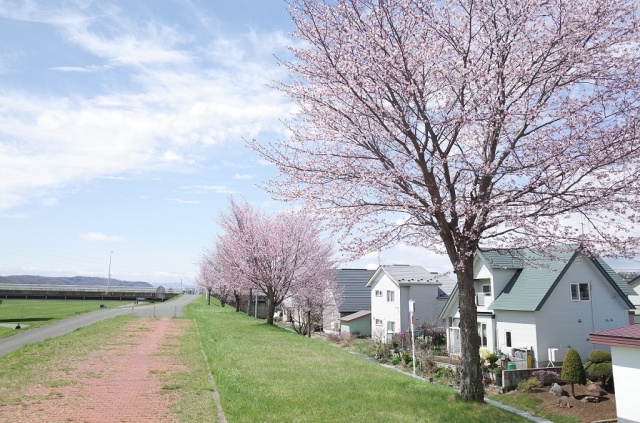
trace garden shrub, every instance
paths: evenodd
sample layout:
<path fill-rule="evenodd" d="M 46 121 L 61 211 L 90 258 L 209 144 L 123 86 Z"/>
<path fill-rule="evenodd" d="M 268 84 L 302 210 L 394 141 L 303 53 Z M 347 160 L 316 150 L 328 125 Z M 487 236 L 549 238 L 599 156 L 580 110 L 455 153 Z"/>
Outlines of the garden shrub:
<path fill-rule="evenodd" d="M 571 384 L 572 396 L 575 398 L 574 384 L 577 383 L 582 385 L 586 384 L 586 373 L 579 354 L 575 349 L 570 349 L 567 353 L 564 360 L 561 373 L 561 378 L 563 381 Z"/>
<path fill-rule="evenodd" d="M 612 358 L 610 353 L 602 350 L 593 350 L 589 355 L 589 359 L 584 367 L 587 377 L 591 380 L 600 380 L 603 386 L 613 377 L 612 366 Z"/>
<path fill-rule="evenodd" d="M 542 383 L 539 379 L 535 377 L 531 377 L 531 378 L 524 380 L 520 381 L 517 386 L 517 390 L 531 392 L 536 390 L 542 388 Z"/>
<path fill-rule="evenodd" d="M 560 376 L 556 372 L 548 370 L 541 370 L 537 371 L 533 371 L 531 375 L 536 378 L 541 382 L 543 386 L 551 385 L 555 383 L 561 382 Z"/>

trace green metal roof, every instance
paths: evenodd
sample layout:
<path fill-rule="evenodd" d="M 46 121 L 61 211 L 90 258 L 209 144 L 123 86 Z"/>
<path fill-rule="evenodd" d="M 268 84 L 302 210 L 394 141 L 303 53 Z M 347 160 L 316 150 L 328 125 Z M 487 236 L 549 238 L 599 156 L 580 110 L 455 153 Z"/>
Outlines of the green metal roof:
<path fill-rule="evenodd" d="M 566 247 L 553 252 L 552 256 L 547 256 L 528 250 L 517 250 L 512 267 L 505 263 L 509 261 L 503 259 L 501 268 L 513 268 L 518 269 L 498 297 L 491 304 L 488 308 L 494 310 L 533 311 L 540 310 L 546 300 L 569 267 L 579 254 Z M 592 262 L 605 278 L 620 295 L 628 305 L 633 308 L 626 295 L 632 295 L 630 288 L 614 270 L 600 258 L 583 256 Z M 484 257 L 487 262 L 491 259 L 495 259 L 495 253 L 491 252 L 490 258 Z M 484 256 L 488 253 L 481 250 L 480 254 Z M 520 263 L 516 263 L 519 259 Z"/>

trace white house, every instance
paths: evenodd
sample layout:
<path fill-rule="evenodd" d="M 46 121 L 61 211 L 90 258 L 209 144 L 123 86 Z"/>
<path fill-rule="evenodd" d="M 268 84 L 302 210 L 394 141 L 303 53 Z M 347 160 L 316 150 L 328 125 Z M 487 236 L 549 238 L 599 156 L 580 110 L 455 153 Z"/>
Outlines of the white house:
<path fill-rule="evenodd" d="M 437 321 L 441 310 L 456 283 L 447 275 L 429 272 L 421 266 L 399 265 L 383 265 L 378 268 L 368 282 L 366 286 L 371 288 L 371 309 L 372 337 L 389 340 L 394 333 L 409 332 L 410 326 L 409 300 L 415 301 L 414 322 L 418 324 L 423 321 Z"/>
<path fill-rule="evenodd" d="M 584 361 L 594 348 L 589 339 L 589 333 L 630 324 L 634 307 L 628 297 L 635 294 L 623 280 L 602 259 L 581 254 L 569 247 L 558 247 L 551 258 L 528 250 L 499 250 L 478 252 L 474 259 L 474 280 L 481 347 L 493 351 L 499 350 L 516 363 L 518 368 L 547 366 L 551 362 L 562 362 L 569 347 L 576 349 Z M 448 349 L 451 354 L 460 354 L 458 291 L 456 287 L 439 317 L 446 320 Z"/>
<path fill-rule="evenodd" d="M 635 315 L 635 323 L 640 323 L 640 276 L 635 277 L 635 278 L 628 282 L 630 288 L 633 289 L 637 296 L 630 296 L 630 299 L 636 308 Z"/>
<path fill-rule="evenodd" d="M 595 344 L 606 345 L 611 348 L 613 374 L 616 391 L 616 400 L 617 422 L 622 423 L 640 422 L 640 408 L 637 403 L 637 385 L 640 378 L 640 323 L 630 326 L 591 333 L 591 342 Z"/>

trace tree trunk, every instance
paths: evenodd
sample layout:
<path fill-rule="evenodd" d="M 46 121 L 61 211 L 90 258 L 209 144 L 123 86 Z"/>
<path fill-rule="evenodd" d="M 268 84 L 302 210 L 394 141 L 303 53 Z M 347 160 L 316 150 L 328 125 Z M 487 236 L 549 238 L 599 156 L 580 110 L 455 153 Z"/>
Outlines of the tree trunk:
<path fill-rule="evenodd" d="M 274 295 L 269 289 L 267 297 L 267 309 L 266 322 L 269 326 L 274 324 L 275 302 Z"/>
<path fill-rule="evenodd" d="M 253 296 L 252 292 L 252 288 L 250 288 L 249 291 L 248 304 L 247 309 L 247 313 L 246 313 L 249 317 L 251 314 L 251 308 Z"/>
<path fill-rule="evenodd" d="M 484 387 L 479 353 L 480 341 L 477 324 L 477 309 L 475 299 L 475 291 L 473 283 L 473 256 L 464 259 L 463 269 L 457 271 L 460 315 L 460 330 L 462 363 L 461 384 L 461 395 L 463 399 L 476 401 L 480 402 L 484 402 Z"/>
<path fill-rule="evenodd" d="M 307 317 L 308 333 L 308 337 L 311 337 L 312 335 L 312 328 L 311 315 L 311 311 L 307 311 Z"/>
<path fill-rule="evenodd" d="M 211 303 L 211 291 L 208 291 L 207 294 L 207 303 L 209 307 Z"/>

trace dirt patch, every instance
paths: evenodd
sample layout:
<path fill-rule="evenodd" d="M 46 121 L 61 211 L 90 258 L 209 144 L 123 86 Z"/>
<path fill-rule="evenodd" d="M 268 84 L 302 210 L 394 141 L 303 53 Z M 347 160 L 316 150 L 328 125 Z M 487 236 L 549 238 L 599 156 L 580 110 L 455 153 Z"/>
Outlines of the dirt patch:
<path fill-rule="evenodd" d="M 546 387 L 538 392 L 530 393 L 525 393 L 518 391 L 512 391 L 503 395 L 526 395 L 535 397 L 543 401 L 540 406 L 544 410 L 556 414 L 578 417 L 581 422 L 588 423 L 601 420 L 616 419 L 616 410 L 615 395 L 610 393 L 605 396 L 600 397 L 599 402 L 595 403 L 581 402 L 580 400 L 590 394 L 583 385 L 576 385 L 575 390 L 576 398 L 570 397 L 568 400 L 570 408 L 560 408 L 558 404 L 558 397 L 549 393 L 550 387 Z M 570 385 L 565 385 L 564 389 L 570 393 Z"/>

